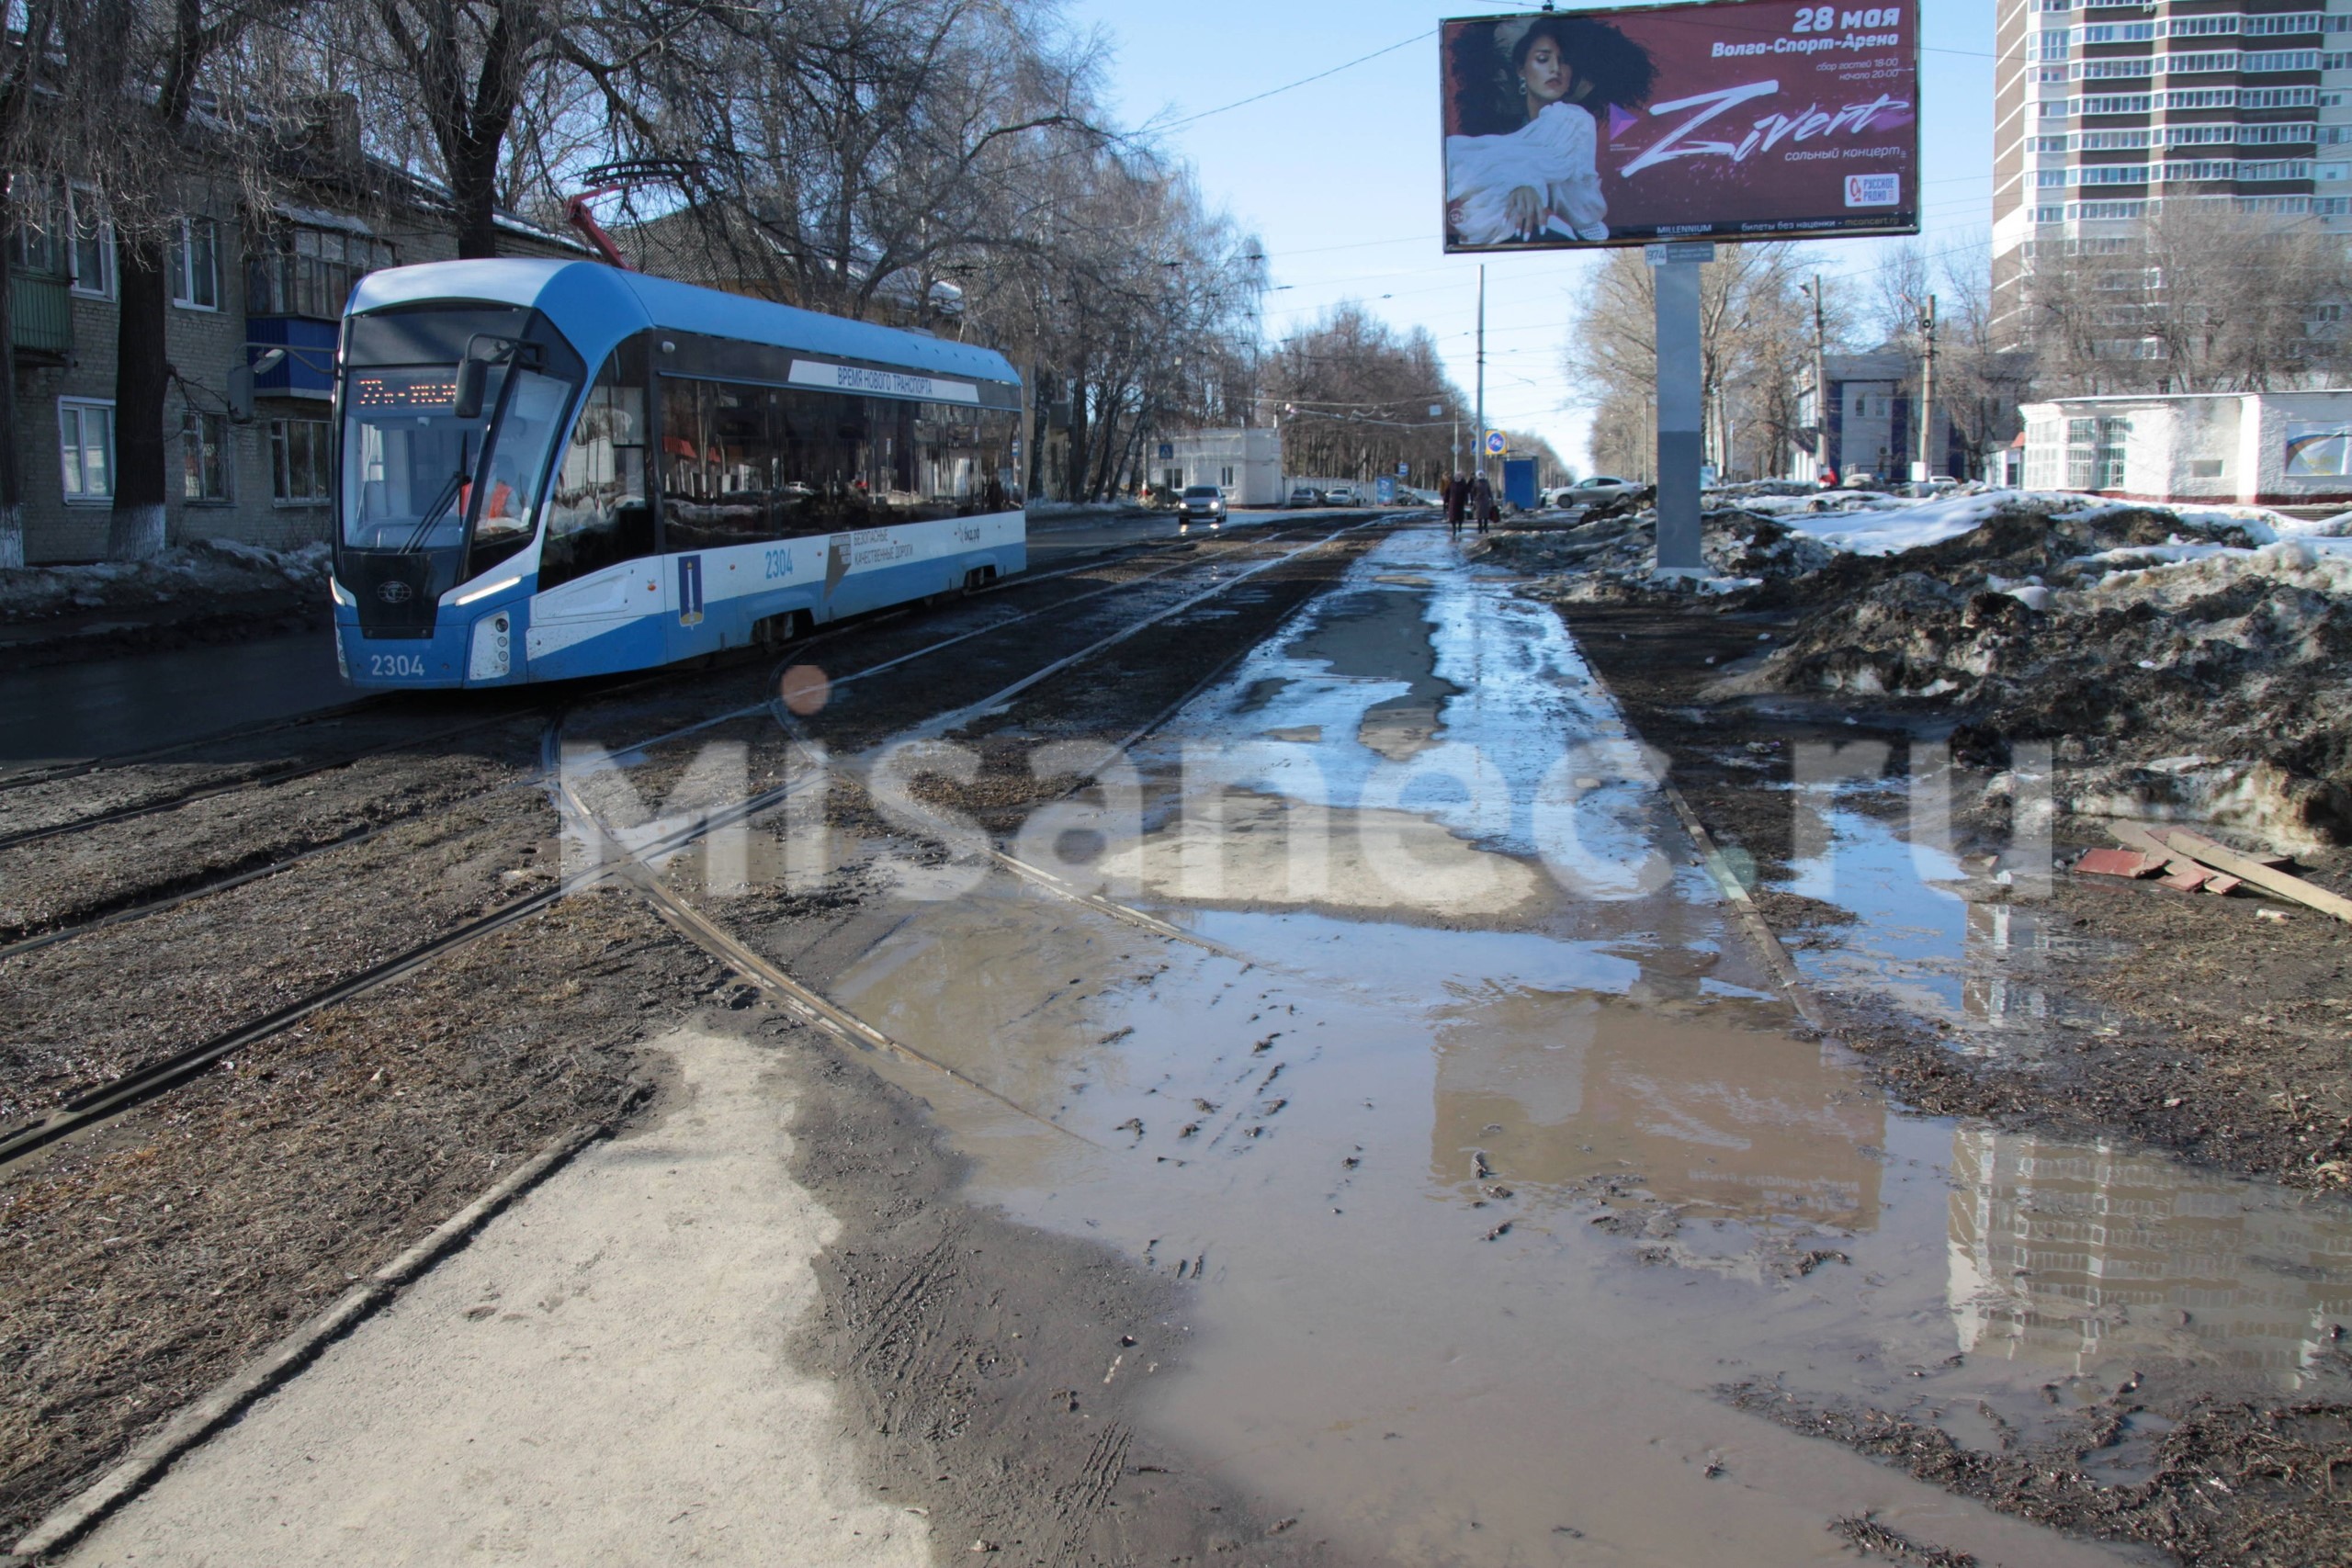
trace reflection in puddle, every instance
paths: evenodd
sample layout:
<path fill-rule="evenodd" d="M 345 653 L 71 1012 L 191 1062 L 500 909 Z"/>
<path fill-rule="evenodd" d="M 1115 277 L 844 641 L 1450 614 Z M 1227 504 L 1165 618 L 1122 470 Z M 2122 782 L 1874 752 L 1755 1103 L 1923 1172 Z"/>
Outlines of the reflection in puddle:
<path fill-rule="evenodd" d="M 2070 929 L 2052 928 L 2042 911 L 2031 906 L 1970 899 L 1968 874 L 1947 853 L 1910 843 L 1883 818 L 1845 806 L 1820 807 L 1826 844 L 1821 852 L 1799 861 L 1786 890 L 1846 909 L 1856 917 L 1851 925 L 1823 928 L 1794 957 L 1807 979 L 1826 989 L 1874 993 L 1921 1017 L 1992 1031 L 2049 1025 L 2054 1021 L 2097 1025 L 2109 1015 L 2086 1004 L 2061 1002 L 2034 980 L 2039 955 L 2097 945 Z"/>
<path fill-rule="evenodd" d="M 2339 1209 L 2250 1192 L 2246 1184 L 2195 1176 L 2153 1156 L 1962 1127 L 1955 1133 L 1951 1210 L 1951 1301 L 1962 1349 L 2088 1372 L 2115 1355 L 2155 1353 L 2264 1373 L 2289 1390 L 2299 1386 L 2352 1314 L 2352 1227 Z"/>
<path fill-rule="evenodd" d="M 1857 1091 L 1850 1072 L 1811 1043 L 1668 1008 L 1635 1009 L 1611 998 L 1568 998 L 1514 990 L 1498 993 L 1476 1011 L 1451 1019 L 1438 1036 L 1431 1163 L 1432 1184 L 1475 1198 L 1481 1161 L 1509 1173 L 1521 1192 L 1540 1185 L 1581 1190 L 1596 1176 L 1636 1179 L 1647 1194 L 1693 1218 L 1736 1216 L 1870 1229 L 1877 1215 L 1880 1165 L 1866 1152 L 1883 1138 L 1884 1109 Z"/>
<path fill-rule="evenodd" d="M 1713 1390 L 1750 1375 L 1829 1396 L 2024 1410 L 2056 1369 L 2095 1377 L 2119 1354 L 2187 1354 L 2291 1379 L 2346 1313 L 2352 1226 L 2339 1212 L 2148 1162 L 1894 1114 L 1841 1053 L 1786 1033 L 1787 1013 L 1644 795 L 1628 788 L 1612 820 L 1673 856 L 1683 871 L 1648 897 L 1590 904 L 1547 897 L 1494 911 L 1287 899 L 1286 814 L 1358 815 L 1363 782 L 1385 763 L 1361 721 L 1427 671 L 1336 671 L 1290 642 L 1256 650 L 1231 684 L 1196 702 L 1144 771 L 1146 793 L 1177 788 L 1187 742 L 1251 738 L 1292 772 L 1225 795 L 1227 816 L 1280 848 L 1221 860 L 1222 886 L 1182 891 L 1181 835 L 1123 847 L 1152 911 L 1226 950 L 1171 943 L 1001 876 L 960 901 L 919 906 L 832 987 L 857 1015 L 1086 1139 L 1069 1140 L 934 1078 L 910 1078 L 974 1160 L 974 1192 L 1027 1221 L 1102 1240 L 1185 1280 L 1188 1352 L 1148 1406 L 1156 1431 L 1351 1559 L 1458 1563 L 1819 1563 L 1834 1553 L 1824 1519 L 1860 1512 L 1987 1562 L 2085 1564 L 2117 1561 L 1725 1408 Z M 1399 534 L 1357 570 L 1428 580 L 1362 588 L 1396 602 L 1450 684 L 1422 758 L 1473 747 L 1513 780 L 1539 778 L 1565 738 L 1624 733 L 1552 617 L 1456 566 L 1442 535 Z M 2033 1003 L 1981 984 L 2041 939 L 2024 912 L 1973 907 L 1908 871 L 1910 851 L 1865 818 L 1838 818 L 1832 897 L 1861 914 L 1869 953 L 1815 955 L 1815 979 L 1889 965 L 1941 1010 L 1996 1015 Z M 1527 868 L 1528 828 L 1436 796 L 1383 807 L 1446 832 L 1455 859 Z"/>

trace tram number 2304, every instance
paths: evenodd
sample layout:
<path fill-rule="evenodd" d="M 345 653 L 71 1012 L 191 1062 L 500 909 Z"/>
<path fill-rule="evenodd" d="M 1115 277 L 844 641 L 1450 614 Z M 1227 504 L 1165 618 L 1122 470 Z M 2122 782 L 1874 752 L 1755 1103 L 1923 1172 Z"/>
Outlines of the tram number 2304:
<path fill-rule="evenodd" d="M 377 678 L 422 677 L 426 673 L 424 659 L 420 655 L 401 653 L 378 653 L 369 655 L 369 674 Z"/>

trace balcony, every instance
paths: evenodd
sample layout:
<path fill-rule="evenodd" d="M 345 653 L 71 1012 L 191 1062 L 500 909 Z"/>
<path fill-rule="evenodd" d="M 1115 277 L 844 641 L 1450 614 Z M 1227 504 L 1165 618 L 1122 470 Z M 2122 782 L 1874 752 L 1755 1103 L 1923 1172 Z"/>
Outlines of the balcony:
<path fill-rule="evenodd" d="M 284 348 L 285 355 L 277 365 L 255 377 L 254 390 L 260 396 L 327 400 L 333 396 L 334 365 L 340 324 L 337 321 L 294 314 L 257 315 L 248 315 L 246 351 L 249 364 L 273 348 Z"/>
<path fill-rule="evenodd" d="M 16 355 L 63 359 L 73 346 L 73 321 L 69 283 L 62 276 L 12 270 L 10 276 L 11 339 Z"/>

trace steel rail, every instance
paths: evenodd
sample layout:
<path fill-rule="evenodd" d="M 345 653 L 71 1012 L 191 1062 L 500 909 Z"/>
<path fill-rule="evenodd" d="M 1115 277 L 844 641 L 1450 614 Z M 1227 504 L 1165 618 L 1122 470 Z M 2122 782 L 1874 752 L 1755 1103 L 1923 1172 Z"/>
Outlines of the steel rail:
<path fill-rule="evenodd" d="M 90 1088 L 68 1095 L 48 1114 L 0 1133 L 0 1167 L 8 1164 L 151 1100 L 196 1077 L 232 1053 L 259 1043 L 318 1011 L 368 993 L 428 963 L 545 910 L 561 898 L 614 877 L 616 866 L 595 865 L 548 888 L 498 908 L 243 1025 Z M 887 1041 L 890 1051 L 934 1069 L 1021 1114 L 1097 1148 L 1102 1146 L 865 1024 L 795 982 L 680 901 L 649 895 L 650 904 L 684 935 L 699 925 L 721 942 L 696 943 L 754 980 L 765 970 L 783 984 L 768 987 L 813 1010 L 823 1025 L 871 1046 L 873 1040 Z M 827 773 L 818 773 L 703 816 L 653 842 L 628 851 L 626 880 L 641 894 L 659 883 L 650 867 L 711 832 L 771 809 Z M 1375 518 L 1344 527 L 1313 545 L 1285 553 L 1148 617 L 1015 684 L 1019 690 L 1258 574 L 1381 519 Z M 557 778 L 561 716 L 543 732 L 541 781 Z M 1137 911 L 1125 912 L 1160 932 L 1227 952 Z M 607 843 L 614 840 L 591 811 L 586 818 Z M 1051 881 L 1051 873 L 1024 868 Z"/>

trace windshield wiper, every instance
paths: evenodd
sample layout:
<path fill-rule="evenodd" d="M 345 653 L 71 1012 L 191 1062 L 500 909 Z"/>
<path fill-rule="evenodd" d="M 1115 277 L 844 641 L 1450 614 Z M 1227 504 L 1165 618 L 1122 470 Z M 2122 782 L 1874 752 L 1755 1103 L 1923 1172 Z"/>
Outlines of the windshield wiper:
<path fill-rule="evenodd" d="M 403 554 L 413 553 L 421 548 L 424 539 L 442 513 L 447 511 L 465 481 L 468 470 L 460 468 L 452 473 L 398 553 Z"/>
<path fill-rule="evenodd" d="M 471 471 L 469 453 L 470 436 L 461 434 L 459 464 L 422 515 L 418 524 L 407 540 L 396 553 L 406 554 L 419 550 L 434 525 L 454 501 Z"/>

